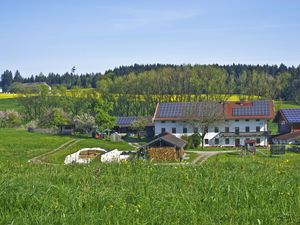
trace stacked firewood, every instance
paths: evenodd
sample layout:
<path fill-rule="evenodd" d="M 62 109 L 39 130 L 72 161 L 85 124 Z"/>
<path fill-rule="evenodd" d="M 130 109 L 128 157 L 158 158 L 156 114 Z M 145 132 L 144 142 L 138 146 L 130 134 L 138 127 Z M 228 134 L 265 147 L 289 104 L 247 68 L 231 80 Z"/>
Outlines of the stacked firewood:
<path fill-rule="evenodd" d="M 174 147 L 159 147 L 157 148 L 149 148 L 147 152 L 148 156 L 150 160 L 165 161 L 174 161 L 179 160 L 179 158 L 178 153 Z"/>
<path fill-rule="evenodd" d="M 98 156 L 99 155 L 103 154 L 103 152 L 102 151 L 92 150 L 87 150 L 85 151 L 81 151 L 79 154 L 79 158 L 85 159 L 88 158 L 94 158 Z"/>

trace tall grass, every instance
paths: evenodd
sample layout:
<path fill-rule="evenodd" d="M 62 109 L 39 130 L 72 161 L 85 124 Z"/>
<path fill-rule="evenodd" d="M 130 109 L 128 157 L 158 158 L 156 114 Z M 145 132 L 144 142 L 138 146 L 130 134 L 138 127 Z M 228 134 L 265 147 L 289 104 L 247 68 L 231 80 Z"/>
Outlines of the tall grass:
<path fill-rule="evenodd" d="M 69 137 L 32 134 L 10 129 L 1 129 L 0 134 L 1 139 L 0 146 L 0 224 L 132 224 L 258 224 L 300 224 L 300 218 L 300 172 L 300 156 L 294 153 L 290 153 L 280 157 L 271 157 L 254 156 L 242 157 L 232 154 L 211 158 L 202 166 L 185 166 L 155 165 L 145 162 L 137 162 L 118 164 L 102 164 L 98 159 L 89 165 L 38 165 L 26 163 L 27 159 L 36 153 L 40 153 L 57 146 Z"/>
<path fill-rule="evenodd" d="M 294 171 L 300 166 L 278 169 L 271 164 L 247 163 L 239 163 L 233 164 L 228 161 L 215 165 L 208 164 L 204 167 L 170 166 L 156 166 L 149 164 L 113 164 L 109 165 L 94 161 L 92 165 L 82 166 L 57 166 L 31 165 L 19 163 L 8 164 L 4 162 L 1 163 L 0 194 L 1 203 L 0 208 L 0 223 L 29 224 L 296 224 L 300 222 L 299 209 L 299 189 L 300 175 Z"/>

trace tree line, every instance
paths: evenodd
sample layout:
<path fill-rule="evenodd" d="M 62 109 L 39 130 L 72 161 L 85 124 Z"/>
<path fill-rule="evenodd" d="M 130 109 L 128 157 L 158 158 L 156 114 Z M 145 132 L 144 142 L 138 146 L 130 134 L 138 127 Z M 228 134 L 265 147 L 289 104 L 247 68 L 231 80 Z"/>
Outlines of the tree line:
<path fill-rule="evenodd" d="M 229 68 L 210 65 L 212 66 L 195 65 L 197 66 L 167 67 L 135 74 L 137 73 L 132 73 L 122 76 L 101 76 L 97 83 L 97 89 L 102 95 L 106 99 L 114 105 L 114 113 L 118 115 L 153 115 L 157 103 L 162 102 L 179 101 L 183 102 L 190 101 L 201 101 L 205 100 L 224 101 L 228 100 L 233 94 L 239 94 L 241 99 L 250 100 L 257 97 L 268 99 L 299 99 L 299 89 L 300 79 L 299 74 L 295 75 L 287 71 L 283 70 L 274 75 L 266 73 L 264 70 L 244 70 L 238 75 L 234 72 L 228 72 Z"/>
<path fill-rule="evenodd" d="M 121 66 L 112 70 L 107 70 L 104 74 L 98 73 L 75 74 L 76 69 L 74 66 L 71 71 L 63 74 L 53 73 L 46 75 L 42 73 L 28 77 L 22 76 L 18 70 L 14 74 L 12 71 L 6 70 L 2 73 L 0 85 L 4 91 L 8 91 L 9 86 L 14 82 L 25 83 L 31 83 L 44 82 L 51 86 L 56 85 L 62 85 L 69 89 L 75 86 L 86 88 L 97 88 L 97 81 L 103 77 L 108 77 L 112 79 L 115 79 L 120 76 L 127 76 L 132 73 L 137 74 L 141 74 L 152 71 L 152 72 L 163 75 L 161 72 L 166 68 L 176 70 L 176 71 L 181 70 L 182 73 L 189 73 L 190 70 L 194 68 L 196 69 L 200 67 L 208 67 L 216 69 L 222 69 L 223 72 L 231 76 L 236 80 L 242 79 L 246 76 L 250 76 L 254 73 L 258 74 L 263 79 L 267 78 L 270 79 L 274 79 L 282 73 L 287 73 L 289 83 L 288 87 L 280 93 L 280 97 L 284 99 L 293 99 L 295 96 L 295 90 L 299 88 L 300 82 L 300 66 L 296 67 L 288 67 L 283 64 L 279 65 L 244 65 L 240 64 L 224 65 L 188 65 L 156 64 L 142 65 L 137 64 L 130 66 Z M 236 81 L 236 93 L 240 95 L 241 89 L 240 84 Z"/>

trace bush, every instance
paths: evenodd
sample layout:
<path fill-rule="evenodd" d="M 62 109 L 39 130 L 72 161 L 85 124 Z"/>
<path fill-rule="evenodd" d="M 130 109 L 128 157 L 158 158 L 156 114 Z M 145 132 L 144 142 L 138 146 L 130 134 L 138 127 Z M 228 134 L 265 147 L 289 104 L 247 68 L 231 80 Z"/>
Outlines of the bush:
<path fill-rule="evenodd" d="M 70 123 L 70 119 L 68 115 L 63 109 L 59 108 L 52 108 L 45 113 L 40 120 L 39 125 L 42 127 L 51 128 L 55 127 L 60 124 L 68 124 Z"/>
<path fill-rule="evenodd" d="M 186 142 L 187 140 L 187 143 L 185 147 L 185 149 L 190 149 L 197 148 L 201 143 L 200 135 L 198 134 L 194 134 L 190 136 L 185 135 L 181 136 L 181 139 L 185 140 Z"/>
<path fill-rule="evenodd" d="M 75 125 L 76 130 L 80 131 L 81 132 L 87 133 L 91 131 L 91 130 L 95 128 L 96 124 L 95 122 L 95 118 L 92 115 L 85 113 L 81 115 L 76 115 L 73 119 L 73 121 Z"/>
<path fill-rule="evenodd" d="M 5 128 L 9 128 L 16 127 L 22 124 L 22 119 L 19 113 L 13 110 L 8 110 L 6 111 L 0 111 L 0 127 Z"/>

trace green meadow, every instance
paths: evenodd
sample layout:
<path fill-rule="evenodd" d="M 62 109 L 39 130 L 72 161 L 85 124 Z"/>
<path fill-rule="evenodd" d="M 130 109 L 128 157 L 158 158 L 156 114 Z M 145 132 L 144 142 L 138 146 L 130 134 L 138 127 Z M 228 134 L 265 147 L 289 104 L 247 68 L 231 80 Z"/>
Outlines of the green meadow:
<path fill-rule="evenodd" d="M 126 143 L 114 143 L 86 138 L 78 142 L 72 150 L 68 149 L 55 156 L 49 155 L 49 160 L 54 160 L 55 164 L 34 164 L 26 162 L 32 157 L 49 152 L 75 137 L 29 133 L 23 130 L 11 129 L 0 129 L 0 200 L 0 224 L 134 224 L 300 224 L 300 212 L 300 163 L 300 155 L 291 153 L 278 157 L 263 156 L 259 154 L 255 156 L 246 156 L 242 157 L 237 154 L 229 154 L 212 157 L 203 166 L 165 165 L 155 165 L 148 162 L 138 162 L 115 164 L 103 164 L 97 159 L 88 165 L 76 165 L 66 166 L 61 163 L 65 155 L 71 151 L 90 146 L 108 148 L 130 148 Z"/>

